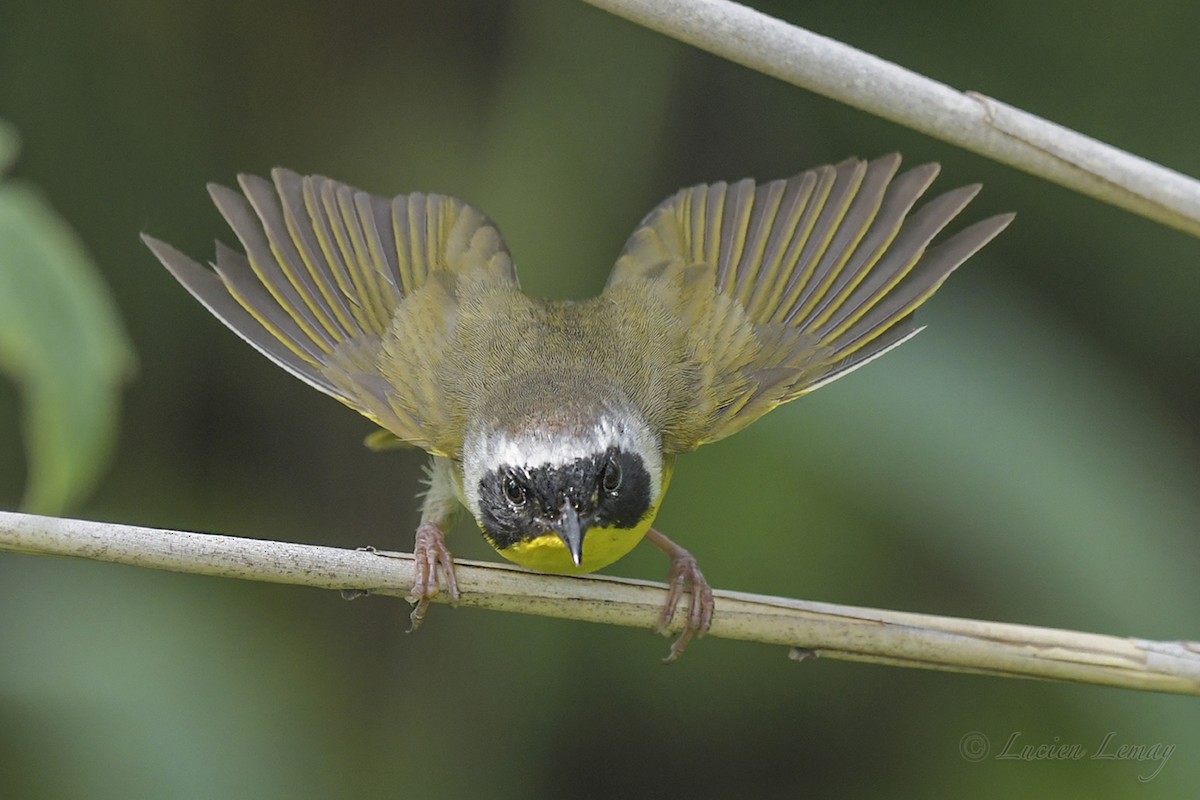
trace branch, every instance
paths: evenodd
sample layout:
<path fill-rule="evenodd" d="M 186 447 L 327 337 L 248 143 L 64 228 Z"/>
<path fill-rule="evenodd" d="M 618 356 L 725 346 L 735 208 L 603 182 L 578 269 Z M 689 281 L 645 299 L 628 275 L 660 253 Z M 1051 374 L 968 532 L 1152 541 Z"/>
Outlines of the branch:
<path fill-rule="evenodd" d="M 1200 696 L 1200 642 L 1159 642 L 1036 627 L 844 606 L 717 590 L 711 636 L 790 646 L 793 658 L 823 657 L 938 670 L 1069 681 Z M 343 590 L 365 589 L 375 594 L 404 597 L 415 579 L 411 554 L 371 552 L 0 512 L 0 551 L 76 557 L 181 572 Z M 538 574 L 507 565 L 459 561 L 456 570 L 464 606 L 653 629 L 667 591 L 663 584 L 599 576 L 566 577 Z"/>
<path fill-rule="evenodd" d="M 938 138 L 1188 233 L 1200 237 L 1200 182 L 1191 178 L 978 93 L 960 91 L 872 55 L 727 0 L 585 0 L 593 5 L 742 65 Z"/>

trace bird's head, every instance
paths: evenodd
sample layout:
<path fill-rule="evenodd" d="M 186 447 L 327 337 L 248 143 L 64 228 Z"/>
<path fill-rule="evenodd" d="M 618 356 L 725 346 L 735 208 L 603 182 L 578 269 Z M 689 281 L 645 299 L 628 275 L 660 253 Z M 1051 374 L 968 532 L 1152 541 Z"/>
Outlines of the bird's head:
<path fill-rule="evenodd" d="M 566 574 L 588 573 L 612 563 L 630 551 L 650 528 L 669 478 L 670 464 L 665 465 L 660 441 L 644 423 L 630 415 L 601 415 L 583 424 L 559 425 L 536 420 L 517 429 L 497 428 L 475 430 L 465 438 L 463 453 L 463 488 L 465 500 L 490 544 L 507 559 L 539 571 Z"/>

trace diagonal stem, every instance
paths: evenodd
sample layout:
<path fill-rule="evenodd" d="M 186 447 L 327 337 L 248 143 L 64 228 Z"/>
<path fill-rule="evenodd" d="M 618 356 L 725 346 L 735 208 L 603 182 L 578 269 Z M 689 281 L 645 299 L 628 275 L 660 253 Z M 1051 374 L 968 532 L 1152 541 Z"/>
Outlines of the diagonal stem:
<path fill-rule="evenodd" d="M 742 65 L 901 124 L 1195 236 L 1200 236 L 1200 182 L 1194 179 L 978 93 L 959 90 L 852 47 L 727 0 L 585 0 L 594 6 Z"/>

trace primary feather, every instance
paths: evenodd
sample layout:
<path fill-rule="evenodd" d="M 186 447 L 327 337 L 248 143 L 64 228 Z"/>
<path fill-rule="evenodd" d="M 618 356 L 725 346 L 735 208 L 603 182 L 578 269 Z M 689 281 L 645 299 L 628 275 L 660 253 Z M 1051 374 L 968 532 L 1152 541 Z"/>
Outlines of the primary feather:
<path fill-rule="evenodd" d="M 649 214 L 627 244 L 610 277 L 607 293 L 638 283 L 679 285 L 691 317 L 695 352 L 712 362 L 708 382 L 697 403 L 707 405 L 701 420 L 667 438 L 670 450 L 683 451 L 730 435 L 773 408 L 839 378 L 916 334 L 912 312 L 932 295 L 953 270 L 1007 226 L 1013 215 L 1000 215 L 969 226 L 931 250 L 926 247 L 980 190 L 976 184 L 948 192 L 909 213 L 939 172 L 936 164 L 921 165 L 896 178 L 900 156 L 889 155 L 869 163 L 853 159 L 760 185 L 748 180 L 697 186 L 677 193 Z"/>
<path fill-rule="evenodd" d="M 433 194 L 409 194 L 386 200 L 319 176 L 302 177 L 285 169 L 275 169 L 271 181 L 252 176 L 238 177 L 244 196 L 222 186 L 210 185 L 210 195 L 245 249 L 245 255 L 218 244 L 215 271 L 206 269 L 170 246 L 148 236 L 142 237 L 158 258 L 191 293 L 232 330 L 281 367 L 375 421 L 401 441 L 439 453 L 445 437 L 437 417 L 436 388 L 426 381 L 404 382 L 383 379 L 380 367 L 395 339 L 403 333 L 409 358 L 435 359 L 440 346 L 452 335 L 457 281 L 517 287 L 516 272 L 496 228 L 483 214 L 455 198 Z M 395 330 L 402 308 L 413 305 L 425 307 L 416 329 Z"/>

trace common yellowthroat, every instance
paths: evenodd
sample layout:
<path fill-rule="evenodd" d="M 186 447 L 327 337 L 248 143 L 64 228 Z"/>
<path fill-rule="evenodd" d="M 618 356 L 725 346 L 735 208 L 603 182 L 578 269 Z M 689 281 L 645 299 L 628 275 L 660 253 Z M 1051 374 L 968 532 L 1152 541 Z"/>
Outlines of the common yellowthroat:
<path fill-rule="evenodd" d="M 607 567 L 646 537 L 671 558 L 670 592 L 659 622 L 665 631 L 685 593 L 690 595 L 683 633 L 672 646 L 671 659 L 711 624 L 712 592 L 692 556 L 651 527 L 670 480 L 676 456 L 737 432 L 767 412 L 853 371 L 917 334 L 912 315 L 955 268 L 1008 225 L 1013 215 L 995 216 L 967 227 L 929 250 L 926 246 L 978 193 L 978 184 L 942 194 L 910 214 L 940 169 L 931 163 L 897 175 L 901 158 L 893 154 L 868 163 L 855 159 L 759 185 L 749 180 L 685 188 L 651 211 L 632 234 L 599 297 L 581 302 L 540 300 L 521 293 L 512 259 L 495 225 L 481 212 L 453 197 L 427 193 L 380 198 L 322 177 L 275 169 L 270 180 L 239 175 L 240 192 L 210 184 L 210 195 L 242 244 L 245 254 L 218 244 L 213 272 L 152 237 L 143 238 L 160 261 L 211 312 L 265 356 L 310 385 L 365 415 L 381 427 L 369 446 L 415 445 L 432 455 L 431 477 L 415 542 L 414 628 L 442 583 L 452 601 L 460 597 L 444 534 L 458 506 L 468 507 L 489 543 L 504 557 L 535 570 L 572 575 Z"/>

